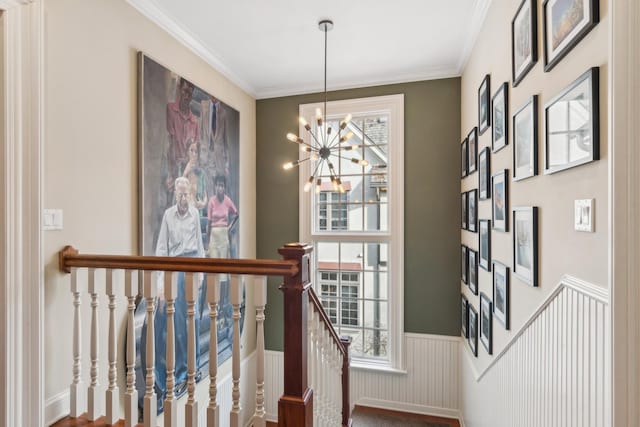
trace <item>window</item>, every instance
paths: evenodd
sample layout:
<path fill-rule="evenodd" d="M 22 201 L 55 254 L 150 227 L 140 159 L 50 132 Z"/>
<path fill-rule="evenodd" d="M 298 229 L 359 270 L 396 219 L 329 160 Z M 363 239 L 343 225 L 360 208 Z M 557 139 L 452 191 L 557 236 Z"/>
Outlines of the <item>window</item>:
<path fill-rule="evenodd" d="M 341 194 L 330 182 L 329 171 L 320 169 L 317 176 L 323 181 L 318 192 L 303 192 L 302 188 L 316 165 L 313 161 L 305 162 L 300 170 L 300 239 L 314 244 L 312 274 L 315 289 L 329 318 L 340 335 L 352 336 L 351 354 L 355 365 L 402 370 L 403 297 L 403 145 L 403 95 L 390 96 L 331 102 L 327 104 L 327 124 L 337 130 L 341 119 L 349 112 L 354 116 L 345 131 L 353 132 L 348 152 L 340 150 L 331 160 L 341 179 L 345 192 Z M 300 105 L 300 115 L 313 124 L 316 108 L 322 108 L 321 104 Z M 353 156 L 368 160 L 368 165 L 362 166 L 350 161 Z M 308 139 L 308 134 L 302 127 L 299 134 Z M 316 134 L 323 130 L 313 129 Z"/>

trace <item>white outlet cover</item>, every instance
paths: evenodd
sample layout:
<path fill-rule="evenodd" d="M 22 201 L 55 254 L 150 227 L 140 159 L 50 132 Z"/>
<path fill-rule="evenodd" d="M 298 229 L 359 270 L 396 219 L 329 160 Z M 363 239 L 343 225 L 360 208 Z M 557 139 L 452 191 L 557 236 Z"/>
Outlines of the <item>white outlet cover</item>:
<path fill-rule="evenodd" d="M 594 232 L 594 199 L 582 199 L 574 201 L 574 229 L 577 231 L 590 232 Z"/>

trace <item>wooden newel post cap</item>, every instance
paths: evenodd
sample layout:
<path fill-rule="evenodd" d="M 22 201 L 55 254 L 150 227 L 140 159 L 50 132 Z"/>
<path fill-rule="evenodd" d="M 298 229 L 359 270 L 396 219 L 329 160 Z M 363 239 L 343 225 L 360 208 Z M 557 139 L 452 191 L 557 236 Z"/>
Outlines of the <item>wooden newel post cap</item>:
<path fill-rule="evenodd" d="M 347 351 L 352 342 L 352 337 L 350 336 L 341 336 L 340 339 L 340 341 L 345 349 Z"/>
<path fill-rule="evenodd" d="M 283 256 L 284 259 L 299 259 L 313 250 L 312 246 L 306 243 L 298 242 L 293 243 L 289 243 L 278 249 L 278 253 Z"/>
<path fill-rule="evenodd" d="M 71 269 L 66 263 L 67 257 L 71 255 L 78 255 L 79 251 L 67 244 L 63 249 L 59 251 L 59 271 L 66 273 L 71 273 Z"/>

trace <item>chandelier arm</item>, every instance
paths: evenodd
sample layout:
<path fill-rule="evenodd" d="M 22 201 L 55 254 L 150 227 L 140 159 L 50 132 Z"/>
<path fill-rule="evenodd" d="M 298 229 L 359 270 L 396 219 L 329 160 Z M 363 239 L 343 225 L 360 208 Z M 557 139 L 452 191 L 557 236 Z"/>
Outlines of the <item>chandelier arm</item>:
<path fill-rule="evenodd" d="M 322 147 L 323 145 L 317 138 L 315 134 L 313 132 L 309 131 L 308 131 L 311 136 L 312 136 L 313 140 L 317 143 L 318 147 L 318 149 Z"/>
<path fill-rule="evenodd" d="M 352 162 L 352 158 L 349 158 L 335 153 L 331 153 L 331 155 L 338 157 L 342 159 L 347 160 L 351 162 Z"/>
<path fill-rule="evenodd" d="M 340 131 L 339 129 L 338 133 L 334 134 L 334 136 L 330 143 L 328 145 L 329 150 L 337 145 L 335 142 L 336 142 L 336 138 L 338 138 L 338 142 L 339 141 Z M 339 142 L 337 143 L 339 144 Z"/>

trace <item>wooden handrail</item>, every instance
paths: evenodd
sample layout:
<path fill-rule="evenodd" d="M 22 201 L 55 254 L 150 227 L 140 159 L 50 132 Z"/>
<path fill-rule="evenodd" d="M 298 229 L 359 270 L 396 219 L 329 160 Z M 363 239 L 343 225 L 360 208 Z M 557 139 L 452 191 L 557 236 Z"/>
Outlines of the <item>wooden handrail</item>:
<path fill-rule="evenodd" d="M 210 273 L 226 273 L 231 274 L 294 277 L 299 271 L 298 263 L 294 260 L 273 260 L 239 259 L 191 258 L 177 257 L 131 256 L 81 254 L 71 246 L 67 246 L 59 252 L 59 270 L 70 274 L 72 267 L 159 271 L 195 272 Z"/>
<path fill-rule="evenodd" d="M 320 301 L 318 297 L 313 288 L 309 288 L 309 298 L 311 301 L 314 308 L 319 315 L 325 327 L 329 332 L 334 342 L 337 345 L 344 359 L 348 354 L 344 347 L 341 338 L 337 334 Z"/>

